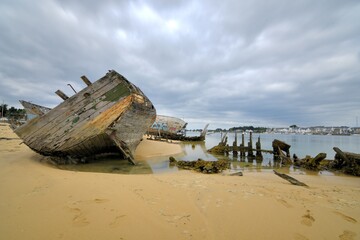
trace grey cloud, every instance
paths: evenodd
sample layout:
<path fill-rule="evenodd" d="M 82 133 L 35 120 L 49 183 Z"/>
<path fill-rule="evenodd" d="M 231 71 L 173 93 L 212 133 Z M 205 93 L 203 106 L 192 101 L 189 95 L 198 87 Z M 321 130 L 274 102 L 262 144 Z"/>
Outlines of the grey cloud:
<path fill-rule="evenodd" d="M 52 107 L 61 101 L 52 93 L 59 88 L 71 95 L 71 90 L 65 84 L 70 83 L 77 89 L 84 87 L 78 77 L 85 74 L 92 80 L 100 78 L 109 69 L 115 69 L 141 88 L 154 103 L 159 113 L 172 115 L 189 119 L 189 127 L 202 127 L 204 121 L 208 121 L 215 127 L 243 124 L 274 126 L 296 124 L 305 126 L 326 124 L 335 125 L 351 125 L 360 113 L 358 106 L 360 99 L 357 93 L 360 84 L 359 80 L 360 25 L 357 20 L 360 12 L 360 4 L 356 1 L 286 1 L 280 0 L 264 1 L 209 1 L 205 3 L 197 1 L 86 1 L 58 1 L 28 1 L 5 1 L 0 8 L 0 95 L 8 104 L 18 106 L 16 101 L 21 98 Z"/>

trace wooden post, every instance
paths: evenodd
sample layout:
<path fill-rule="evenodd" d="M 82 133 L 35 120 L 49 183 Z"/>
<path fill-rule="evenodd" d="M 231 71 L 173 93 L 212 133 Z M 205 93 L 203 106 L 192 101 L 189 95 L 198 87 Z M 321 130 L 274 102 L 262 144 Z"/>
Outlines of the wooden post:
<path fill-rule="evenodd" d="M 237 146 L 237 131 L 235 131 L 235 146 Z"/>
<path fill-rule="evenodd" d="M 339 155 L 340 159 L 341 159 L 346 162 L 348 163 L 350 162 L 346 155 L 337 147 L 333 147 L 333 150 Z"/>
<path fill-rule="evenodd" d="M 278 160 L 282 153 L 282 155 L 285 155 L 281 152 L 284 151 L 286 152 L 286 157 L 289 158 L 290 158 L 290 152 L 289 150 L 291 146 L 288 144 L 282 141 L 275 139 L 274 139 L 272 143 L 273 150 L 274 154 L 274 160 Z"/>
<path fill-rule="evenodd" d="M 245 142 L 244 135 L 245 135 L 243 131 L 242 136 L 242 143 L 240 145 L 240 155 L 241 157 L 245 157 Z"/>
<path fill-rule="evenodd" d="M 252 145 L 252 132 L 250 129 L 250 138 L 248 144 L 248 157 L 254 157 L 253 151 L 252 148 L 253 150 Z"/>
<path fill-rule="evenodd" d="M 262 160 L 263 158 L 261 150 L 261 146 L 260 137 L 259 135 L 258 140 L 256 144 L 256 159 L 258 160 Z"/>
<path fill-rule="evenodd" d="M 55 93 L 64 100 L 67 100 L 69 97 L 64 93 L 60 90 L 57 90 Z"/>
<path fill-rule="evenodd" d="M 224 147 L 227 143 L 227 139 L 228 140 L 227 136 L 227 132 L 226 131 L 224 135 L 222 135 L 221 143 Z"/>
<path fill-rule="evenodd" d="M 235 139 L 233 143 L 233 156 L 237 156 L 236 157 L 238 156 L 237 141 L 237 133 L 235 129 Z"/>
<path fill-rule="evenodd" d="M 81 78 L 87 86 L 93 85 L 92 84 L 89 80 L 84 74 L 82 77 L 81 75 Z"/>

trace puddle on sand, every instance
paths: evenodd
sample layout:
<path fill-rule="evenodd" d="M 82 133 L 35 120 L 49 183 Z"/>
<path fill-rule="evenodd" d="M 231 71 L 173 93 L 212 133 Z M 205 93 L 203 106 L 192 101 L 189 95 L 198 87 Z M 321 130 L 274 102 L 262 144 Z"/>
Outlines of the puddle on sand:
<path fill-rule="evenodd" d="M 92 160 L 86 163 L 80 164 L 76 164 L 56 165 L 56 168 L 63 170 L 77 171 L 82 172 L 96 172 L 103 173 L 126 174 L 151 174 L 165 172 L 178 171 L 177 167 L 170 167 L 169 164 L 168 156 L 157 158 L 150 158 L 145 160 L 137 161 L 137 165 L 133 165 L 126 160 L 121 159 L 117 156 L 105 156 L 107 157 L 102 157 L 95 160 Z"/>
<path fill-rule="evenodd" d="M 57 165 L 56 167 L 63 170 L 67 170 L 85 172 L 96 172 L 107 173 L 128 174 L 152 174 L 153 172 L 151 166 L 145 162 L 140 162 L 136 165 L 132 165 L 131 163 L 126 160 L 119 160 L 116 156 L 110 157 L 104 157 L 87 163 L 81 164 L 75 164 Z"/>

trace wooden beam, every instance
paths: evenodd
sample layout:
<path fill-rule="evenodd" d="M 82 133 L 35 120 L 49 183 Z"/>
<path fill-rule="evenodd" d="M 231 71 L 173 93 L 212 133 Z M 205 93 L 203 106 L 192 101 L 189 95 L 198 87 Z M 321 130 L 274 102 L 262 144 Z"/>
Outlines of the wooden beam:
<path fill-rule="evenodd" d="M 64 93 L 60 90 L 57 90 L 55 93 L 64 100 L 67 100 L 69 97 Z"/>
<path fill-rule="evenodd" d="M 87 86 L 93 85 L 92 84 L 88 78 L 84 75 L 82 76 L 81 77 L 81 78 Z"/>
<path fill-rule="evenodd" d="M 307 187 L 309 186 L 304 183 L 297 180 L 296 179 L 285 174 L 280 173 L 274 170 L 273 170 L 276 175 L 290 182 L 291 184 L 299 186 L 303 186 Z"/>
<path fill-rule="evenodd" d="M 339 155 L 341 159 L 347 163 L 350 163 L 350 161 L 344 153 L 345 152 L 341 151 L 338 147 L 333 147 L 333 150 Z"/>

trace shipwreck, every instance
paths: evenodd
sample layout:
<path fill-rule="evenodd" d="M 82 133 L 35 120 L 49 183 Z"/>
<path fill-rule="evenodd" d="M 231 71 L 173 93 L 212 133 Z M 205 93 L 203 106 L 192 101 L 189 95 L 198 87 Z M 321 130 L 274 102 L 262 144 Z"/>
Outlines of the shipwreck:
<path fill-rule="evenodd" d="M 52 156 L 57 163 L 69 162 L 74 163 L 83 162 L 86 158 L 108 153 L 114 153 L 119 154 L 126 159 L 135 165 L 134 152 L 143 136 L 154 121 L 156 116 L 156 110 L 151 102 L 140 89 L 130 82 L 124 77 L 112 69 L 106 75 L 92 84 L 85 76 L 81 76 L 87 87 L 74 95 L 69 97 L 59 90 L 56 92 L 64 101 L 52 109 L 27 102 L 21 101 L 26 110 L 36 116 L 23 125 L 15 129 L 15 133 L 21 138 L 26 145 L 36 152 L 46 156 Z"/>
<path fill-rule="evenodd" d="M 187 123 L 181 119 L 174 117 L 162 115 L 157 115 L 155 120 L 153 124 L 151 126 L 148 131 L 149 134 L 156 135 L 183 135 L 186 129 Z"/>
<path fill-rule="evenodd" d="M 201 133 L 200 136 L 186 136 L 186 129 L 187 123 L 181 119 L 176 117 L 161 115 L 157 115 L 155 120 L 154 122 L 148 130 L 147 133 L 150 135 L 154 136 L 156 138 L 161 138 L 174 140 L 185 141 L 204 141 L 206 136 L 207 130 L 209 124 L 207 124 Z"/>
<path fill-rule="evenodd" d="M 45 114 L 51 110 L 51 108 L 46 107 L 22 100 L 18 101 L 21 103 L 25 110 L 28 118 L 33 118 L 37 116 L 41 116 Z"/>

